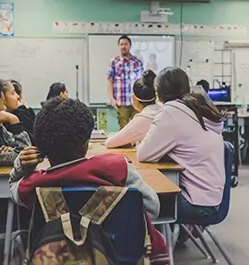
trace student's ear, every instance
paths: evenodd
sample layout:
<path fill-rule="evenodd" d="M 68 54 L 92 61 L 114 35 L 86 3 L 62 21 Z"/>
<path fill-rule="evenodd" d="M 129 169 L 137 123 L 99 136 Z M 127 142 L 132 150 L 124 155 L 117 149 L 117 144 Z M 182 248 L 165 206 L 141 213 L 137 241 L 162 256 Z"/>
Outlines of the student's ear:
<path fill-rule="evenodd" d="M 87 153 L 89 145 L 89 140 L 88 139 L 84 145 L 83 143 L 82 149 L 83 155 L 84 157 Z"/>
<path fill-rule="evenodd" d="M 1 99 L 5 101 L 5 96 L 3 92 L 1 92 Z"/>

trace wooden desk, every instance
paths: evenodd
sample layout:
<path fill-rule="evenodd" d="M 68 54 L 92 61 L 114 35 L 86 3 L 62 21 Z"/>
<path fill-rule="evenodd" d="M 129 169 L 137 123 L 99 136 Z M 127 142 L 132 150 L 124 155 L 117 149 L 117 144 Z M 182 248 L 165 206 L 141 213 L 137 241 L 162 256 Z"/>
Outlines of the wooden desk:
<path fill-rule="evenodd" d="M 129 159 L 136 169 L 157 169 L 164 170 L 172 172 L 172 171 L 179 172 L 183 171 L 184 169 L 183 167 L 175 163 L 164 162 L 156 163 L 143 163 L 139 162 L 136 153 L 136 149 L 134 148 L 120 148 L 108 149 L 103 145 L 99 143 L 93 143 L 89 149 L 87 155 L 87 157 L 91 157 L 91 156 L 103 154 L 108 153 L 114 153 L 124 155 Z"/>
<path fill-rule="evenodd" d="M 87 154 L 88 157 L 95 155 L 98 155 L 108 153 L 126 154 L 127 153 L 136 153 L 136 148 L 116 148 L 108 149 L 100 142 L 90 142 L 89 147 Z"/>
<path fill-rule="evenodd" d="M 147 170 L 142 169 L 144 170 L 138 170 L 138 171 L 141 175 L 146 183 L 155 190 L 158 195 L 177 193 L 181 192 L 180 191 L 180 188 L 163 174 L 160 171 L 156 170 Z"/>
<path fill-rule="evenodd" d="M 0 167 L 0 177 L 8 176 L 6 177 L 8 177 L 12 169 L 12 167 Z"/>

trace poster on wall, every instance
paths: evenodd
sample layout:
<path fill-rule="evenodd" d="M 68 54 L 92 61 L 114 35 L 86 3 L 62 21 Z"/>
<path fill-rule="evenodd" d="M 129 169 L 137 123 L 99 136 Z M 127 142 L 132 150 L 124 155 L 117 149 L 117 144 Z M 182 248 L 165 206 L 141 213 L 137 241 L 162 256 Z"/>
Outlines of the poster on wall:
<path fill-rule="evenodd" d="M 97 109 L 97 129 L 99 130 L 108 131 L 108 109 Z"/>
<path fill-rule="evenodd" d="M 14 3 L 0 2 L 0 36 L 14 36 Z"/>

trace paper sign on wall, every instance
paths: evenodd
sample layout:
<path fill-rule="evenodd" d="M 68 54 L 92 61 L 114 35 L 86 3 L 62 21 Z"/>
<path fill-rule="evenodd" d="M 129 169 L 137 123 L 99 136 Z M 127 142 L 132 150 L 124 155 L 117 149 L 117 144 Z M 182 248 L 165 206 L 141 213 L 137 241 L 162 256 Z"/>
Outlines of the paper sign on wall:
<path fill-rule="evenodd" d="M 0 36 L 14 36 L 14 3 L 0 2 Z"/>
<path fill-rule="evenodd" d="M 180 24 L 158 23 L 126 22 L 89 22 L 77 21 L 79 22 L 71 21 L 55 21 L 53 27 L 55 32 L 62 33 L 82 33 L 89 34 L 93 33 L 104 34 L 116 34 L 120 33 L 129 34 L 147 34 L 152 35 L 159 34 L 176 35 L 180 35 L 182 31 L 183 35 L 216 36 L 224 36 L 239 37 L 246 36 L 247 30 L 245 26 L 229 25 L 211 25 L 189 24 Z"/>

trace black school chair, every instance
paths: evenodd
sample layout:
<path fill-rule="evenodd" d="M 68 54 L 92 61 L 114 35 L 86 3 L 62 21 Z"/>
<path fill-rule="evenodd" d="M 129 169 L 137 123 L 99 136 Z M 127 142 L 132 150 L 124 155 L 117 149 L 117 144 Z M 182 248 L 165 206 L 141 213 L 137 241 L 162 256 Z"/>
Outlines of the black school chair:
<path fill-rule="evenodd" d="M 208 253 L 211 256 L 213 263 L 218 263 L 218 261 L 213 253 L 210 248 L 207 242 L 204 238 L 200 230 L 199 226 L 202 226 L 211 238 L 226 260 L 229 265 L 236 265 L 232 261 L 229 254 L 223 247 L 216 237 L 211 231 L 210 226 L 218 224 L 222 222 L 227 216 L 229 211 L 230 201 L 231 178 L 232 176 L 232 167 L 234 152 L 234 148 L 232 144 L 228 142 L 224 142 L 225 168 L 226 178 L 223 195 L 222 201 L 219 208 L 218 212 L 214 215 L 207 217 L 206 216 L 197 221 L 199 222 L 187 220 L 181 221 L 181 226 L 190 236 L 191 233 L 184 224 L 188 224 L 193 225 L 200 239 Z M 191 237 L 191 238 L 196 246 L 195 238 Z M 199 245 L 198 247 L 201 251 L 202 248 Z"/>

